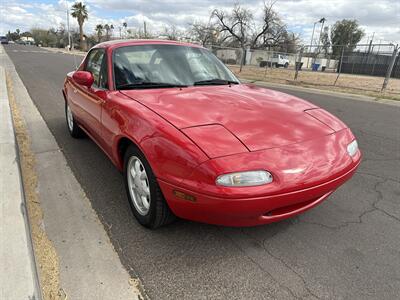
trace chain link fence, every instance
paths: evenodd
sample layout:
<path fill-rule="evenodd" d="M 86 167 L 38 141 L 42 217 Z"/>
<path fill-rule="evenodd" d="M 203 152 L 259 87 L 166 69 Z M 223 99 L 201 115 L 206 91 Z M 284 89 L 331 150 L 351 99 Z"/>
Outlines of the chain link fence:
<path fill-rule="evenodd" d="M 293 84 L 331 86 L 376 92 L 386 91 L 400 96 L 400 61 L 397 46 L 392 44 L 371 44 L 359 44 L 351 47 L 347 46 L 324 47 L 320 45 L 302 45 L 296 53 L 289 53 L 260 49 L 246 49 L 209 45 L 208 48 L 235 73 L 250 80 L 259 80 Z"/>

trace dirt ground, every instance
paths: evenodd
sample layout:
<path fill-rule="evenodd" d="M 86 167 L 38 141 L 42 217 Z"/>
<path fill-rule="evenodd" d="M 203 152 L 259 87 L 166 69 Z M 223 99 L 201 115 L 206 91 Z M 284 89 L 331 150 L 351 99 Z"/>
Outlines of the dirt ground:
<path fill-rule="evenodd" d="M 7 73 L 7 87 L 14 125 L 19 151 L 20 160 L 24 189 L 25 196 L 27 203 L 28 215 L 31 228 L 31 234 L 34 248 L 36 263 L 39 270 L 40 284 L 44 300 L 65 300 L 66 298 L 60 286 L 59 277 L 59 262 L 57 254 L 52 243 L 48 238 L 43 228 L 43 214 L 40 205 L 40 200 L 37 193 L 37 178 L 35 168 L 35 159 L 30 147 L 30 143 L 24 122 L 17 105 L 14 96 L 12 81 Z"/>
<path fill-rule="evenodd" d="M 384 79 L 383 77 L 378 77 L 362 75 L 341 74 L 334 87 L 334 83 L 337 77 L 337 73 L 302 71 L 299 72 L 296 82 L 294 79 L 295 72 L 294 70 L 279 68 L 262 68 L 254 66 L 244 66 L 241 72 L 239 72 L 239 66 L 233 65 L 227 65 L 238 77 L 245 79 L 302 86 L 334 91 L 358 94 L 380 98 L 384 98 L 396 100 L 400 100 L 400 79 L 395 79 L 391 78 L 385 92 L 380 93 Z"/>

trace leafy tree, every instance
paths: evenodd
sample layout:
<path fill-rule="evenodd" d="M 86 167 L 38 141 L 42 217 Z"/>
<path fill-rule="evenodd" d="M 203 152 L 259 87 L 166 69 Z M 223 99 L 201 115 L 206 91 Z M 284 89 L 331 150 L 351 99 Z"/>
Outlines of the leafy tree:
<path fill-rule="evenodd" d="M 98 39 L 97 35 L 90 35 L 86 37 L 86 43 L 88 46 L 88 48 L 90 48 L 97 44 L 98 44 Z"/>
<path fill-rule="evenodd" d="M 322 33 L 321 32 L 320 43 L 322 46 L 322 50 L 325 55 L 326 56 L 329 50 L 329 48 L 331 45 L 331 43 L 329 37 L 329 27 L 327 26 L 325 26 Z"/>
<path fill-rule="evenodd" d="M 35 28 L 31 29 L 32 36 L 34 39 L 36 44 L 39 45 L 39 44 L 46 47 L 53 47 L 57 46 L 57 38 L 56 31 L 57 30 L 53 29 L 48 30 L 39 28 Z"/>
<path fill-rule="evenodd" d="M 56 47 L 60 48 L 64 48 L 67 44 L 68 46 L 68 33 L 67 31 L 64 23 L 60 23 L 60 24 L 55 33 L 57 38 L 57 40 Z"/>
<path fill-rule="evenodd" d="M 8 31 L 8 33 L 6 35 L 7 39 L 12 41 L 16 41 L 20 39 L 20 30 L 18 29 L 17 28 L 15 32 Z"/>
<path fill-rule="evenodd" d="M 24 37 L 32 37 L 32 33 L 28 31 L 24 32 L 19 36 Z"/>
<path fill-rule="evenodd" d="M 83 26 L 84 22 L 88 19 L 88 12 L 86 6 L 81 2 L 76 2 L 72 7 L 72 14 L 71 12 L 72 17 L 76 18 L 79 26 L 80 46 L 81 50 L 85 50 L 84 36 L 83 31 Z"/>
<path fill-rule="evenodd" d="M 96 33 L 98 42 L 99 43 L 101 42 L 103 31 L 104 28 L 102 24 L 97 24 L 95 28 Z"/>
<path fill-rule="evenodd" d="M 364 35 L 365 35 L 364 30 L 359 27 L 357 20 L 344 19 L 336 22 L 333 26 L 331 32 L 331 39 L 333 51 L 333 56 L 340 56 L 341 50 L 342 48 L 339 46 L 345 46 L 345 51 L 353 51 Z"/>

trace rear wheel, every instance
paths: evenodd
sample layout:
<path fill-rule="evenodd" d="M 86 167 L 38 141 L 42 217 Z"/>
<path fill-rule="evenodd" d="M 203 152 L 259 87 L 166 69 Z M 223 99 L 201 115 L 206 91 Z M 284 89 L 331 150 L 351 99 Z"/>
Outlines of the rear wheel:
<path fill-rule="evenodd" d="M 82 130 L 78 125 L 77 122 L 76 122 L 71 109 L 66 100 L 65 105 L 66 121 L 68 130 L 71 136 L 75 138 L 79 138 L 83 136 L 84 136 L 84 134 Z"/>
<path fill-rule="evenodd" d="M 131 144 L 126 151 L 124 158 L 124 180 L 127 194 L 131 208 L 134 215 L 140 224 L 146 227 L 154 229 L 172 222 L 175 218 L 172 212 L 169 208 L 164 198 L 155 176 L 149 164 L 143 154 L 135 147 Z"/>

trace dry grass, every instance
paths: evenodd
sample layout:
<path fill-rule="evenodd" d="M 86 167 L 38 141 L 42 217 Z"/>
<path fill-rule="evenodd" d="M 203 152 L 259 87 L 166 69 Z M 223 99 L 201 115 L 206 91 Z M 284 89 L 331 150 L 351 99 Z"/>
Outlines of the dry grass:
<path fill-rule="evenodd" d="M 254 66 L 247 66 L 243 67 L 242 72 L 239 72 L 239 66 L 229 65 L 229 68 L 238 76 L 245 79 L 270 82 L 316 88 L 324 90 L 343 92 L 369 96 L 396 100 L 400 100 L 400 79 L 390 79 L 387 89 L 384 93 L 380 93 L 384 78 L 382 77 L 378 77 L 359 75 L 341 74 L 335 86 L 333 85 L 336 79 L 337 73 L 322 72 L 300 71 L 296 82 L 294 79 L 295 70 L 276 68 L 262 68 Z"/>
<path fill-rule="evenodd" d="M 35 169 L 35 158 L 30 147 L 30 142 L 23 118 L 16 103 L 13 91 L 13 87 L 11 77 L 7 73 L 7 85 L 9 98 L 19 152 L 23 183 L 29 219 L 31 227 L 31 233 L 34 249 L 36 261 L 38 268 L 42 292 L 44 300 L 56 300 L 67 299 L 60 288 L 59 271 L 59 260 L 55 249 L 52 243 L 47 236 L 43 226 L 43 213 L 40 206 L 40 200 L 37 191 L 38 181 Z"/>

